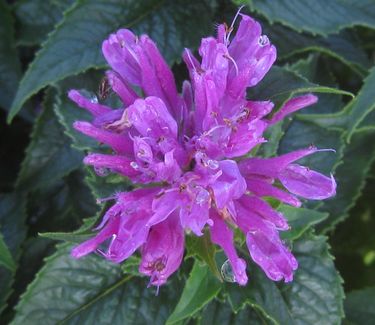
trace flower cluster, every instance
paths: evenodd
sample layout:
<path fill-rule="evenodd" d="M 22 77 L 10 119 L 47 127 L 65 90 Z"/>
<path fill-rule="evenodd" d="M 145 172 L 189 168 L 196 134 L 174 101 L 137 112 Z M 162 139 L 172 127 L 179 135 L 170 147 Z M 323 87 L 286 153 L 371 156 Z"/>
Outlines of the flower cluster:
<path fill-rule="evenodd" d="M 262 135 L 266 129 L 289 114 L 316 102 L 318 98 L 309 94 L 291 99 L 269 118 L 274 103 L 268 101 L 250 101 L 246 99 L 246 90 L 260 82 L 276 59 L 276 49 L 262 33 L 260 25 L 248 16 L 242 15 L 237 32 L 232 36 L 233 26 L 218 25 L 217 37 L 203 38 L 199 49 L 200 61 L 187 48 L 182 56 L 190 73 L 190 81 L 184 81 L 181 95 L 177 90 L 173 75 L 154 43 L 146 34 L 138 37 L 128 30 L 122 28 L 103 42 L 102 51 L 112 69 L 106 75 L 109 85 L 122 101 L 123 108 L 114 109 L 90 100 L 74 89 L 69 92 L 69 98 L 92 114 L 92 122 L 78 121 L 73 126 L 79 131 L 112 148 L 112 154 L 93 153 L 84 158 L 85 163 L 99 170 L 103 168 L 125 176 L 138 185 L 135 190 L 114 195 L 115 204 L 108 210 L 99 226 L 97 235 L 74 248 L 71 255 L 78 258 L 97 250 L 103 242 L 109 241 L 107 249 L 101 252 L 109 261 L 122 262 L 139 249 L 141 256 L 140 272 L 150 277 L 150 284 L 157 286 L 164 284 L 170 275 L 178 269 L 184 255 L 184 238 L 186 231 L 200 237 L 205 230 L 209 231 L 212 242 L 220 246 L 227 256 L 237 283 L 244 286 L 247 282 L 246 263 L 235 250 L 233 228 L 239 228 L 246 236 L 246 241 L 251 257 L 264 271 L 270 279 L 291 281 L 299 263 L 279 238 L 279 232 L 289 229 L 285 217 L 268 203 L 265 197 L 270 197 L 298 208 L 301 204 L 299 197 L 315 200 L 325 199 L 335 194 L 336 186 L 334 179 L 295 163 L 298 159 L 319 151 L 314 146 L 271 158 L 255 157 L 248 153 L 255 147 L 267 141 Z"/>

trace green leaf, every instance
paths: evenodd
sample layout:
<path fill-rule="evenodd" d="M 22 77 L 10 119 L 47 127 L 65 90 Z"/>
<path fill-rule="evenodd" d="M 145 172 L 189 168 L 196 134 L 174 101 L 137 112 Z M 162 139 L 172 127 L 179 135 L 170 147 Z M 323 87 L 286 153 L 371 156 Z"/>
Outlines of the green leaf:
<path fill-rule="evenodd" d="M 329 247 L 326 241 L 327 237 L 308 235 L 293 244 L 293 252 L 298 260 L 299 266 L 294 282 L 290 285 L 285 285 L 282 292 L 285 300 L 289 306 L 292 314 L 297 323 L 307 323 L 314 324 L 318 323 L 325 324 L 340 324 L 340 319 L 344 316 L 343 309 L 343 302 L 344 294 L 342 286 L 342 280 L 334 265 L 333 257 L 329 252 Z"/>
<path fill-rule="evenodd" d="M 1 0 L 0 3 L 0 107 L 7 109 L 10 109 L 13 98 L 16 92 L 21 73 L 21 69 L 20 64 L 15 46 L 13 22 L 12 16 L 7 4 L 6 4 L 5 0 Z"/>
<path fill-rule="evenodd" d="M 365 289 L 353 291 L 347 294 L 344 304 L 345 308 L 346 320 L 350 322 L 350 324 L 364 325 L 367 324 L 375 324 L 375 311 L 374 307 L 375 295 L 375 287 L 371 287 Z"/>
<path fill-rule="evenodd" d="M 54 93 L 49 90 L 43 103 L 44 110 L 35 123 L 31 137 L 31 141 L 26 151 L 26 156 L 23 162 L 17 183 L 17 187 L 24 190 L 34 190 L 45 185 L 50 184 L 66 175 L 81 165 L 83 157 L 81 153 L 71 147 L 67 137 L 64 136 L 63 130 L 56 117 L 53 111 L 53 107 Z"/>
<path fill-rule="evenodd" d="M 179 301 L 173 312 L 167 320 L 166 324 L 174 324 L 194 315 L 198 311 L 201 309 L 217 295 L 221 289 L 220 283 L 212 274 L 207 265 L 202 265 L 197 261 L 196 261 L 186 283 Z"/>
<path fill-rule="evenodd" d="M 320 55 L 313 54 L 306 58 L 299 60 L 290 66 L 289 68 L 312 82 L 329 86 L 333 88 L 338 88 L 337 82 L 329 68 L 334 63 L 330 60 L 324 60 Z M 297 115 L 327 114 L 340 112 L 345 105 L 342 97 L 344 96 L 320 93 L 318 96 L 318 102 L 298 112 Z"/>
<path fill-rule="evenodd" d="M 168 62 L 173 62 L 179 58 L 184 47 L 193 47 L 197 45 L 201 35 L 207 33 L 211 27 L 211 14 L 212 10 L 209 4 L 203 1 L 196 3 L 187 2 L 183 0 L 172 1 L 168 0 L 161 2 L 157 0 L 133 0 L 125 2 L 120 0 L 79 0 L 66 11 L 63 19 L 49 36 L 22 79 L 7 121 L 11 121 L 21 108 L 24 102 L 34 94 L 47 85 L 63 79 L 70 75 L 77 74 L 93 67 L 101 67 L 105 65 L 101 51 L 101 43 L 112 32 L 121 27 L 131 29 L 138 33 L 146 33 L 155 40 Z"/>
<path fill-rule="evenodd" d="M 354 95 L 349 92 L 330 87 L 317 85 L 311 82 L 294 72 L 285 68 L 273 66 L 269 72 L 261 82 L 255 87 L 250 89 L 248 92 L 249 97 L 255 100 L 270 100 L 274 102 L 276 107 L 280 107 L 285 101 L 298 94 L 311 92 L 320 93 L 326 93 L 340 95 L 346 95 L 354 97 Z"/>
<path fill-rule="evenodd" d="M 215 300 L 210 303 L 204 310 L 201 316 L 200 324 L 205 325 L 241 325 L 243 324 L 260 325 L 268 324 L 267 323 L 263 316 L 255 310 L 249 306 L 247 306 L 236 313 L 234 313 L 228 304 Z"/>
<path fill-rule="evenodd" d="M 294 243 L 293 250 L 299 264 L 293 283 L 278 285 L 266 277 L 259 267 L 253 265 L 249 271 L 250 277 L 249 284 L 245 287 L 239 287 L 234 284 L 227 284 L 227 291 L 230 303 L 236 312 L 248 304 L 258 311 L 271 322 L 275 324 L 339 324 L 343 314 L 342 302 L 343 298 L 342 281 L 334 266 L 333 259 L 329 252 L 325 237 L 307 234 Z"/>
<path fill-rule="evenodd" d="M 265 24 L 264 29 L 264 33 L 268 35 L 272 43 L 276 46 L 278 53 L 278 57 L 281 59 L 289 59 L 293 56 L 303 53 L 311 53 L 309 52 L 319 53 L 332 58 L 341 62 L 352 69 L 355 72 L 362 76 L 367 73 L 367 69 L 371 67 L 371 62 L 365 52 L 358 43 L 354 35 L 348 31 L 344 31 L 338 34 L 329 35 L 326 37 L 315 37 L 306 33 L 301 34 L 291 29 L 278 24 L 268 26 Z M 319 72 L 325 72 L 321 68 Z"/>
<path fill-rule="evenodd" d="M 154 289 L 146 289 L 147 283 L 145 279 L 134 277 L 130 275 L 124 275 L 119 265 L 111 263 L 94 254 L 78 260 L 73 259 L 69 254 L 71 247 L 66 245 L 61 245 L 55 254 L 47 258 L 45 264 L 27 290 L 22 296 L 20 301 L 16 308 L 16 315 L 11 324 L 15 325 L 20 324 L 93 324 L 110 325 L 137 324 L 164 324 L 180 292 L 176 282 L 171 281 L 161 288 L 159 297 L 155 297 Z"/>
<path fill-rule="evenodd" d="M 50 232 L 57 231 L 62 232 L 73 231 L 81 225 L 82 219 L 93 216 L 98 211 L 98 207 L 90 190 L 84 181 L 84 173 L 80 171 L 75 171 L 57 182 L 49 186 L 45 186 L 29 194 L 28 213 L 33 216 L 33 228 L 34 232 Z"/>
<path fill-rule="evenodd" d="M 290 230 L 281 233 L 282 238 L 284 239 L 293 241 L 301 237 L 311 226 L 315 225 L 324 220 L 328 217 L 328 213 L 324 213 L 309 209 L 291 207 L 286 205 L 282 205 L 279 209 L 280 213 L 281 211 L 287 219 L 290 227 Z"/>
<path fill-rule="evenodd" d="M 346 132 L 346 140 L 349 142 L 354 133 L 360 128 L 360 124 L 370 115 L 370 122 L 373 113 L 374 115 L 375 107 L 375 96 L 373 90 L 375 82 L 375 68 L 372 68 L 368 76 L 364 80 L 363 86 L 356 97 L 348 103 L 342 111 L 331 114 L 312 114 L 308 116 L 304 116 L 303 119 L 311 121 L 320 126 L 326 128 L 342 130 Z M 372 129 L 368 127 L 365 129 Z"/>
<path fill-rule="evenodd" d="M 337 32 L 345 27 L 360 26 L 375 28 L 375 3 L 371 0 L 332 0 L 328 1 L 318 0 L 312 2 L 307 0 L 281 0 L 277 1 L 267 0 L 245 0 L 243 1 L 236 1 L 244 4 L 248 4 L 252 9 L 262 14 L 271 22 L 279 22 L 292 28 L 298 31 L 307 31 L 316 34 L 326 35 Z"/>
<path fill-rule="evenodd" d="M 367 175 L 375 159 L 375 143 L 374 139 L 375 133 L 375 131 L 363 131 L 355 133 L 351 141 L 350 145 L 346 146 L 343 152 L 342 162 L 337 166 L 335 173 L 335 177 L 337 181 L 337 192 L 336 197 L 327 201 L 321 206 L 321 210 L 330 212 L 330 217 L 318 226 L 318 230 L 325 232 L 332 229 L 335 225 L 348 217 L 348 212 L 354 205 L 356 201 L 360 196 L 361 192 L 365 185 Z"/>
<path fill-rule="evenodd" d="M 308 121 L 300 120 L 300 116 L 298 114 L 285 132 L 285 134 L 280 143 L 279 146 L 278 154 L 282 154 L 286 153 L 313 145 L 314 145 L 321 149 L 333 149 L 339 152 L 338 153 L 330 152 L 319 152 L 299 160 L 299 164 L 308 166 L 310 168 L 315 169 L 323 173 L 327 174 L 331 173 L 335 165 L 340 158 L 340 149 L 343 145 L 342 132 L 338 130 L 326 129 L 314 124 L 313 121 Z"/>
<path fill-rule="evenodd" d="M 372 69 L 368 77 L 365 79 L 364 84 L 357 96 L 350 102 L 346 106 L 342 111 L 334 114 L 322 114 L 298 115 L 298 123 L 304 125 L 312 125 L 317 130 L 312 133 L 322 135 L 322 142 L 328 143 L 324 147 L 329 148 L 333 148 L 338 151 L 336 164 L 328 164 L 334 168 L 338 185 L 337 194 L 335 198 L 325 201 L 321 209 L 330 213 L 330 218 L 317 227 L 322 231 L 327 231 L 333 228 L 338 222 L 343 220 L 347 217 L 349 209 L 353 206 L 358 198 L 365 183 L 366 175 L 374 159 L 374 142 L 372 139 L 375 130 L 370 127 L 364 128 L 359 132 L 359 124 L 374 111 L 375 105 L 375 99 L 373 89 L 373 85 L 375 82 L 375 69 Z M 328 142 L 338 138 L 341 132 L 341 143 L 329 145 Z M 285 144 L 285 150 L 293 141 L 293 133 L 290 136 L 290 142 Z M 321 161 L 321 166 L 327 166 L 327 161 Z M 304 127 L 304 132 L 310 134 L 310 131 Z M 300 132 L 299 134 L 302 138 L 302 128 L 299 127 Z M 315 155 L 323 158 L 322 153 Z M 298 135 L 294 134 L 294 138 L 298 140 Z M 350 145 L 347 143 L 350 139 Z"/>
<path fill-rule="evenodd" d="M 103 176 L 99 176 L 90 168 L 86 168 L 87 176 L 85 180 L 91 190 L 93 194 L 96 198 L 104 198 L 113 197 L 116 193 L 125 192 L 131 190 L 131 187 L 129 179 L 121 175 L 108 173 L 110 174 Z"/>
<path fill-rule="evenodd" d="M 55 240 L 67 241 L 68 242 L 79 243 L 91 237 L 95 234 L 92 230 L 97 221 L 102 219 L 102 218 L 107 211 L 110 206 L 110 202 L 106 202 L 102 207 L 100 211 L 93 217 L 85 218 L 80 228 L 74 231 L 70 232 L 51 232 L 39 233 L 40 236 L 43 237 Z"/>
<path fill-rule="evenodd" d="M 330 235 L 330 242 L 332 246 L 332 251 L 335 257 L 335 264 L 345 280 L 345 287 L 347 291 L 366 287 L 373 284 L 375 279 L 375 236 L 372 235 L 375 228 L 375 177 L 371 177 L 368 171 L 367 176 L 366 186 L 362 189 L 362 193 L 353 207 L 349 211 L 347 220 L 339 224 Z M 374 163 L 371 170 L 374 171 Z"/>
<path fill-rule="evenodd" d="M 373 110 L 367 114 L 365 119 L 363 119 L 359 125 L 357 127 L 357 131 L 371 130 L 375 130 L 375 110 Z"/>
<path fill-rule="evenodd" d="M 16 267 L 15 262 L 7 246 L 1 233 L 0 234 L 0 266 L 2 265 L 12 272 L 14 272 Z"/>
<path fill-rule="evenodd" d="M 263 316 L 261 317 L 267 319 L 267 323 L 276 324 L 293 324 L 293 318 L 290 312 L 289 308 L 286 304 L 280 291 L 274 282 L 273 282 L 266 277 L 262 270 L 252 264 L 248 271 L 249 276 L 249 282 L 245 287 L 241 287 L 236 284 L 226 284 L 226 294 L 227 292 L 229 302 L 234 312 L 237 312 L 246 306 L 250 306 Z"/>
<path fill-rule="evenodd" d="M 0 226 L 1 232 L 4 242 L 9 250 L 14 261 L 18 260 L 20 253 L 20 248 L 26 234 L 25 219 L 26 219 L 25 204 L 25 195 L 18 193 L 12 193 L 10 194 L 6 194 L 0 195 Z M 0 266 L 0 313 L 6 306 L 6 301 L 10 294 L 14 278 L 14 272 L 13 272 Z"/>
<path fill-rule="evenodd" d="M 215 245 L 211 242 L 210 235 L 209 231 L 206 230 L 203 236 L 197 237 L 199 236 L 191 235 L 186 237 L 186 243 L 187 253 L 185 258 L 192 256 L 196 256 L 208 265 L 212 273 L 221 281 L 222 281 L 221 275 L 217 267 L 216 260 L 215 261 L 216 250 Z"/>
<path fill-rule="evenodd" d="M 53 0 L 35 0 L 31 1 L 27 0 L 16 1 L 13 9 L 17 22 L 17 41 L 18 45 L 24 45 L 28 46 L 33 45 L 39 45 L 44 40 L 47 35 L 62 18 L 66 8 L 72 4 L 75 0 L 61 0 L 57 1 Z"/>
<path fill-rule="evenodd" d="M 266 131 L 264 136 L 267 140 L 267 142 L 262 144 L 257 152 L 259 156 L 267 157 L 271 157 L 276 155 L 280 141 L 284 135 L 284 121 L 281 121 L 269 127 Z"/>
<path fill-rule="evenodd" d="M 364 80 L 363 86 L 357 96 L 353 101 L 351 108 L 350 114 L 350 118 L 347 125 L 348 131 L 347 140 L 350 141 L 359 124 L 365 119 L 367 115 L 375 110 L 375 94 L 374 90 L 375 86 L 375 67 L 370 70 L 369 76 Z"/>

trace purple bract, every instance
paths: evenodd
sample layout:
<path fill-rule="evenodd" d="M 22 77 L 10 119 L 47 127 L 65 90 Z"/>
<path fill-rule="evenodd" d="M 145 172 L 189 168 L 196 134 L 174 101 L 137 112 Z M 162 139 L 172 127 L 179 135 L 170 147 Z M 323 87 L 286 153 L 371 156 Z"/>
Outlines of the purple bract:
<path fill-rule="evenodd" d="M 279 232 L 289 229 L 285 217 L 268 203 L 265 197 L 270 197 L 298 208 L 301 204 L 297 196 L 318 201 L 333 196 L 336 189 L 335 180 L 294 162 L 318 151 L 314 146 L 272 158 L 253 157 L 250 150 L 267 141 L 262 135 L 266 129 L 289 114 L 316 102 L 317 98 L 312 93 L 291 99 L 269 118 L 274 103 L 267 101 L 250 101 L 246 99 L 246 90 L 260 82 L 276 59 L 276 49 L 261 32 L 261 25 L 248 16 L 242 15 L 237 32 L 231 37 L 233 26 L 219 25 L 217 37 L 203 38 L 199 49 L 200 61 L 186 48 L 183 58 L 189 70 L 190 80 L 183 83 L 182 94 L 178 93 L 173 75 L 154 43 L 146 34 L 138 37 L 128 30 L 121 29 L 104 41 L 102 48 L 105 57 L 112 69 L 106 73 L 109 84 L 123 102 L 122 109 L 114 109 L 88 99 L 75 90 L 69 92 L 70 99 L 91 113 L 93 118 L 91 122 L 79 121 L 73 125 L 77 130 L 112 148 L 113 153 L 107 154 L 97 153 L 88 155 L 83 161 L 98 170 L 107 169 L 125 176 L 139 185 L 137 189 L 114 195 L 115 204 L 108 210 L 99 226 L 97 235 L 74 248 L 71 254 L 77 259 L 98 249 L 110 261 L 121 263 L 139 249 L 142 258 L 139 270 L 150 277 L 150 284 L 158 286 L 164 284 L 170 275 L 178 269 L 184 255 L 184 238 L 186 230 L 200 237 L 207 228 L 213 242 L 223 249 L 230 263 L 237 283 L 244 286 L 247 282 L 246 262 L 237 255 L 234 243 L 233 228 L 239 228 L 246 236 L 246 242 L 252 258 L 272 280 L 292 281 L 298 262 L 279 238 Z M 101 251 L 99 247 L 105 240 L 110 242 L 106 251 Z"/>

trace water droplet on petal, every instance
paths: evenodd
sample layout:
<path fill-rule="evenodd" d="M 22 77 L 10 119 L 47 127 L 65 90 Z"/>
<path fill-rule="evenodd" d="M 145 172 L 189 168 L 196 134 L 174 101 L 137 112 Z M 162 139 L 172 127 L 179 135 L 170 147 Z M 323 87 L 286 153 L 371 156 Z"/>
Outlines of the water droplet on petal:
<path fill-rule="evenodd" d="M 200 205 L 204 204 L 205 203 L 209 200 L 210 195 L 208 191 L 202 188 L 198 193 L 196 196 L 196 203 Z"/>
<path fill-rule="evenodd" d="M 79 91 L 79 92 L 81 95 L 89 100 L 91 101 L 89 102 L 96 104 L 98 103 L 98 99 L 95 93 L 87 90 L 86 89 L 82 89 L 80 90 Z"/>
<path fill-rule="evenodd" d="M 207 159 L 207 166 L 211 169 L 215 170 L 215 169 L 219 168 L 219 164 L 218 161 L 209 159 L 208 161 Z"/>
<path fill-rule="evenodd" d="M 235 276 L 229 260 L 226 260 L 223 264 L 221 268 L 221 274 L 222 276 L 224 281 L 232 283 L 236 282 Z"/>
<path fill-rule="evenodd" d="M 265 35 L 261 35 L 258 40 L 258 44 L 262 47 L 267 45 L 269 44 L 269 40 L 267 36 Z"/>
<path fill-rule="evenodd" d="M 134 161 L 133 160 L 130 164 L 130 165 L 133 169 L 138 170 L 139 169 L 139 165 Z"/>

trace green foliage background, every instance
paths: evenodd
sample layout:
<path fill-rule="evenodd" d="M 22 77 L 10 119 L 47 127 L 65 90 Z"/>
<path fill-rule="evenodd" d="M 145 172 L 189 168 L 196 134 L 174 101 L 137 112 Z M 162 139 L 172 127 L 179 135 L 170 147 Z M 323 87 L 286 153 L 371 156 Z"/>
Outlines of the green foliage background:
<path fill-rule="evenodd" d="M 0 154 L 0 323 L 23 324 L 285 324 L 375 324 L 375 199 L 375 0 L 193 0 L 30 0 L 10 1 L 0 0 Z M 175 73 L 179 84 L 187 76 L 179 55 L 186 46 L 196 51 L 201 37 L 213 34 L 216 23 L 230 22 L 239 5 L 245 5 L 244 11 L 261 22 L 264 32 L 278 48 L 278 60 L 265 79 L 248 93 L 249 98 L 272 99 L 277 107 L 296 94 L 314 92 L 319 96 L 319 102 L 273 127 L 268 134 L 269 142 L 258 149 L 258 155 L 271 156 L 314 144 L 322 148 L 335 148 L 336 154 L 326 152 L 306 158 L 304 163 L 325 173 L 333 172 L 338 183 L 337 197 L 320 203 L 306 202 L 301 210 L 279 205 L 293 228 L 284 235 L 284 240 L 292 249 L 300 264 L 293 283 L 285 285 L 268 280 L 258 267 L 249 261 L 249 285 L 242 288 L 221 279 L 220 268 L 225 260 L 223 254 L 211 245 L 208 234 L 200 238 L 188 237 L 186 257 L 181 270 L 173 276 L 157 298 L 137 271 L 138 257 L 132 257 L 121 265 L 110 264 L 94 254 L 76 262 L 69 255 L 70 246 L 91 236 L 91 228 L 108 207 L 94 200 L 128 188 L 126 180 L 118 176 L 98 177 L 81 163 L 85 152 L 99 149 L 97 144 L 73 130 L 72 122 L 87 116 L 66 98 L 67 89 L 76 88 L 96 92 L 106 65 L 100 50 L 102 41 L 112 32 L 121 27 L 129 28 L 138 34 L 147 33 L 153 38 Z M 243 256 L 249 256 L 239 235 L 238 246 Z"/>

